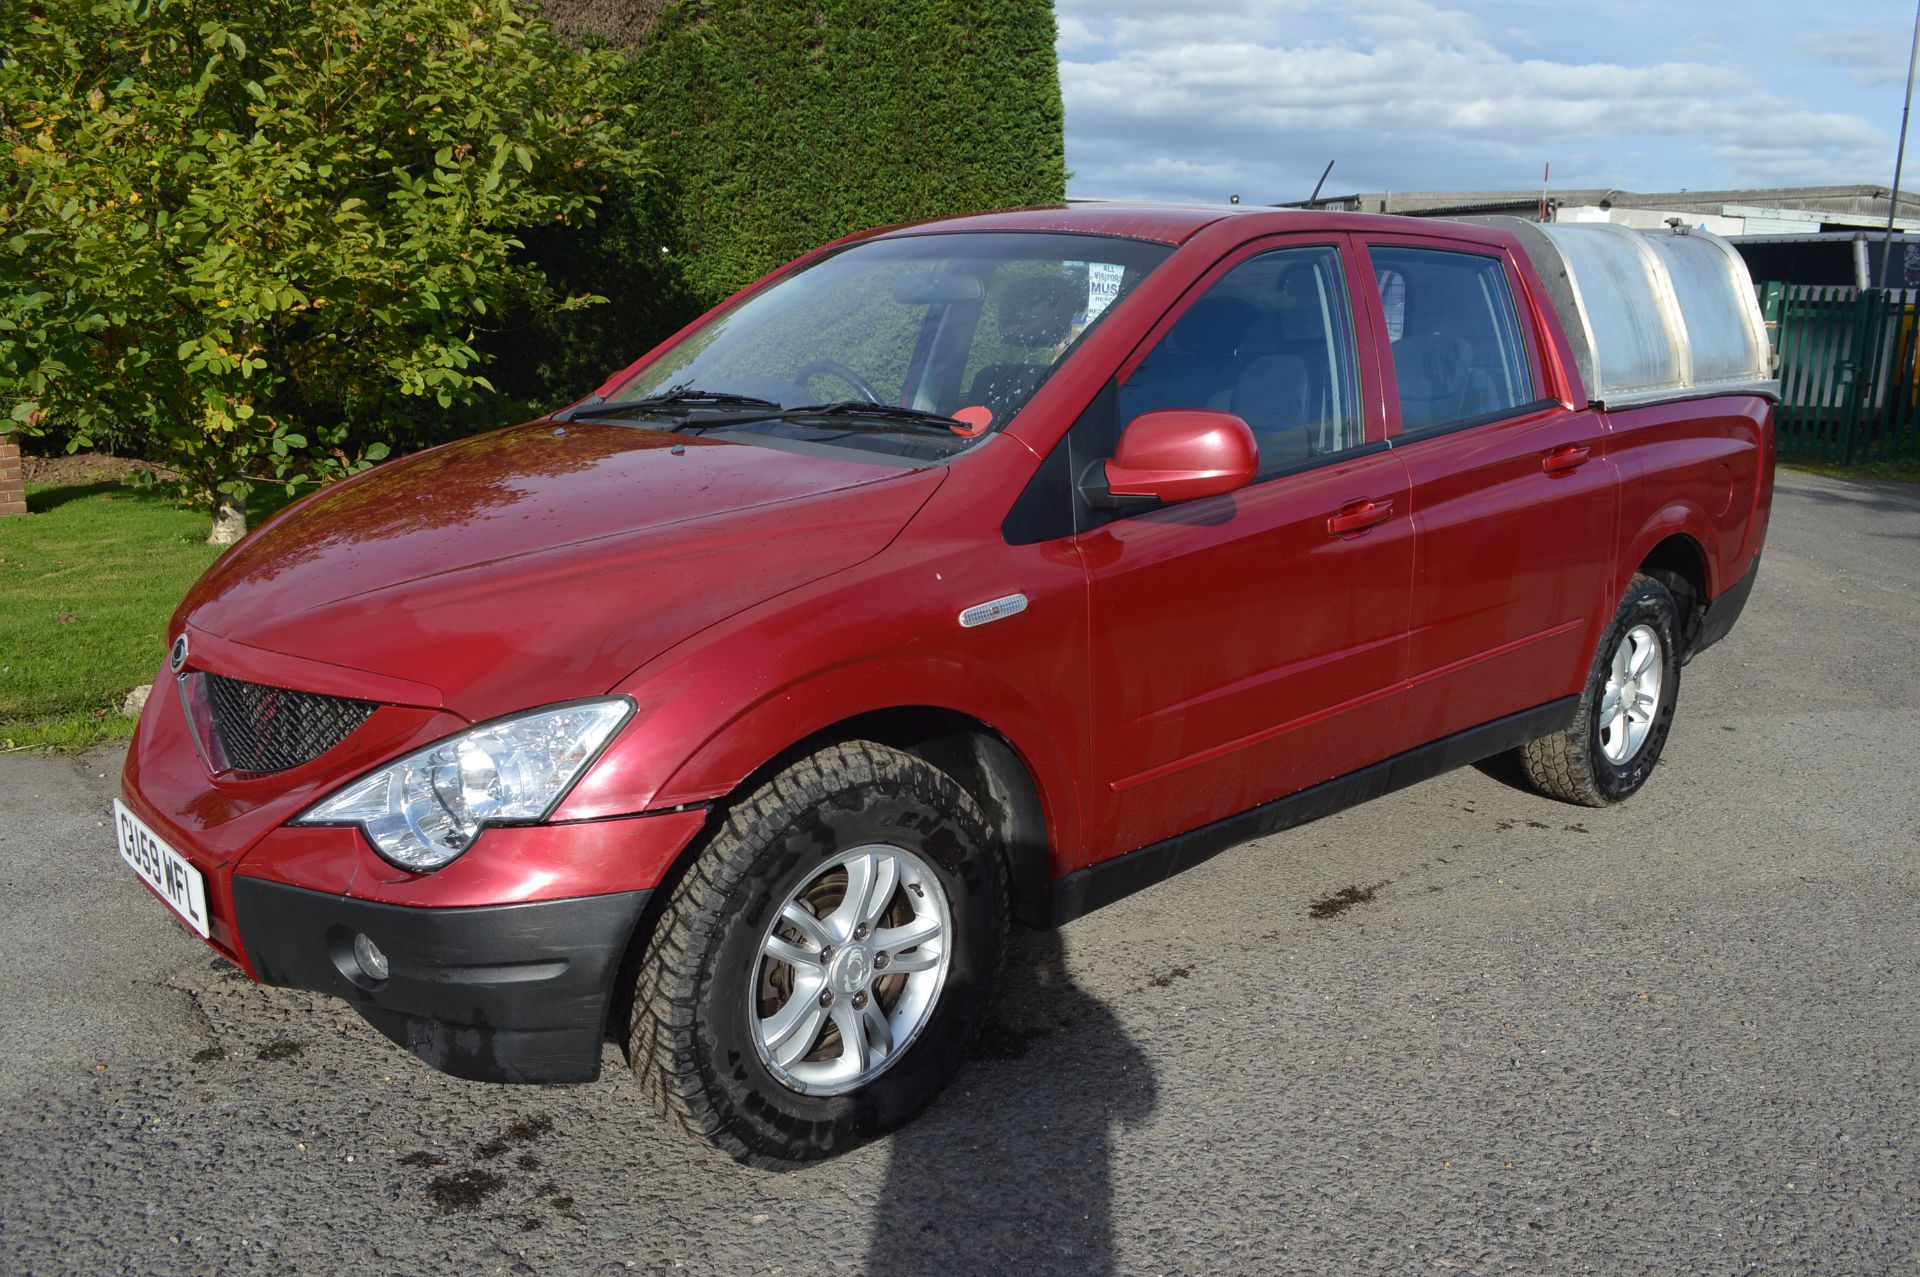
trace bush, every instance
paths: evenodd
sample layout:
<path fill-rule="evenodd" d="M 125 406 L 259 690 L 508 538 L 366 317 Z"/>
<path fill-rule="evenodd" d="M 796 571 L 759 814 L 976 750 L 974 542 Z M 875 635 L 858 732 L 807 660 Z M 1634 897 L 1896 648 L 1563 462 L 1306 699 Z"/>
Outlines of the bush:
<path fill-rule="evenodd" d="M 643 155 L 615 110 L 611 55 L 576 53 L 506 0 L 48 0 L 0 36 L 0 140 L 12 157 L 0 188 L 0 371 L 16 432 L 60 428 L 75 448 L 107 429 L 141 428 L 152 456 L 183 473 L 193 496 L 214 508 L 217 538 L 241 531 L 246 491 L 266 480 L 295 489 L 378 459 L 385 439 L 416 434 L 422 405 L 487 423 L 492 394 L 479 335 L 503 315 L 540 317 L 602 299 L 558 290 L 521 242 L 523 227 L 578 227 L 592 217 L 600 187 L 616 178 L 630 196 L 643 190 Z"/>
<path fill-rule="evenodd" d="M 602 223 L 570 243 L 529 240 L 564 279 L 612 296 L 613 306 L 531 346 L 519 393 L 557 398 L 582 392 L 699 313 L 793 256 L 855 230 L 989 208 L 1058 203 L 1065 197 L 1063 128 L 1051 0 L 927 0 L 911 5 L 885 5 L 866 0 L 681 0 L 661 6 L 651 0 L 550 0 L 546 11 L 561 29 L 589 36 L 645 40 L 617 83 L 653 141 L 658 180 L 613 183 Z"/>

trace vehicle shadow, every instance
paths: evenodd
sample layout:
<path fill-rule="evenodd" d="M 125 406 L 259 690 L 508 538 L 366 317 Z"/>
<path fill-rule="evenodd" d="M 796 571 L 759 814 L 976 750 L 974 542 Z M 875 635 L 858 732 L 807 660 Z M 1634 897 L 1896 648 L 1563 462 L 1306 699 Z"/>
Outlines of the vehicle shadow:
<path fill-rule="evenodd" d="M 1077 987 L 1070 978 L 1061 934 L 1020 929 L 1013 935 L 996 1006 L 964 1071 L 936 1106 L 891 1138 L 891 1156 L 868 1253 L 868 1277 L 969 1273 L 1069 1273 L 1090 1277 L 1115 1271 L 1111 1170 L 1112 1125 L 1140 1123 L 1154 1110 L 1157 1087 L 1147 1058 L 1103 1002 Z"/>
<path fill-rule="evenodd" d="M 1485 776 L 1509 788 L 1525 794 L 1537 796 L 1538 792 L 1527 780 L 1517 751 L 1509 750 L 1475 762 L 1472 766 Z"/>

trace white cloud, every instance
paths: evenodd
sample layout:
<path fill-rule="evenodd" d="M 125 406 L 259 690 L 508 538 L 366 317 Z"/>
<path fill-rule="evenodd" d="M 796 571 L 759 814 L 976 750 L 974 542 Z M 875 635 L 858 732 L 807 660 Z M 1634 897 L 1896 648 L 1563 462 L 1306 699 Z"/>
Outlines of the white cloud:
<path fill-rule="evenodd" d="M 1907 68 L 1907 48 L 1888 41 L 1885 30 L 1862 26 L 1856 26 L 1815 33 L 1805 39 L 1804 48 L 1817 63 L 1843 69 L 1853 83 L 1865 86 L 1904 84 Z"/>
<path fill-rule="evenodd" d="M 1675 34 L 1690 56 L 1664 58 L 1650 40 L 1644 57 L 1628 57 L 1633 42 L 1614 40 L 1603 58 L 1550 11 L 1534 13 L 1526 42 L 1509 35 L 1512 15 L 1492 21 L 1423 0 L 1360 0 L 1337 11 L 1283 0 L 1201 0 L 1177 9 L 1144 0 L 1060 0 L 1062 76 L 1074 194 L 1218 200 L 1238 191 L 1250 202 L 1303 198 L 1328 157 L 1339 161 L 1326 193 L 1366 189 L 1521 189 L 1537 181 L 1542 161 L 1553 161 L 1556 184 L 1660 188 L 1866 180 L 1884 166 L 1890 136 L 1856 114 L 1819 108 L 1789 96 L 1803 81 L 1759 76 L 1704 35 Z M 1873 58 L 1886 33 L 1865 27 L 1872 41 L 1843 30 L 1809 42 L 1809 54 L 1855 74 L 1882 72 Z"/>
<path fill-rule="evenodd" d="M 1387 43 L 1409 40 L 1424 43 L 1476 44 L 1482 42 L 1484 29 L 1478 19 L 1465 12 L 1442 9 L 1426 0 L 1377 0 L 1370 6 L 1353 5 L 1347 13 L 1355 27 L 1375 41 Z"/>
<path fill-rule="evenodd" d="M 1898 65 L 1900 50 L 1889 47 L 1884 32 L 1871 27 L 1857 26 L 1814 33 L 1804 38 L 1804 44 L 1815 60 L 1828 65 L 1845 66 L 1863 66 Z"/>
<path fill-rule="evenodd" d="M 1085 20 L 1068 15 L 1058 15 L 1057 23 L 1056 49 L 1063 52 L 1091 49 L 1103 45 L 1104 41 Z"/>

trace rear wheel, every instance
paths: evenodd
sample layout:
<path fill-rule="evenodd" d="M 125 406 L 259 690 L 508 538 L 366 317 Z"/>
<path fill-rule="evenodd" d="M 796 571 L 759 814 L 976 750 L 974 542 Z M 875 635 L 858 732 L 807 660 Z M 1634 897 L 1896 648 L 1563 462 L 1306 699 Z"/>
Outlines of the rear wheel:
<path fill-rule="evenodd" d="M 1566 730 L 1522 746 L 1517 755 L 1529 782 L 1544 795 L 1597 808 L 1626 799 L 1646 783 L 1660 757 L 1672 720 L 1679 685 L 1679 613 L 1673 597 L 1663 584 L 1648 576 L 1636 575 L 1601 643 L 1573 721 Z"/>
<path fill-rule="evenodd" d="M 683 1129 L 745 1162 L 777 1163 L 831 1156 L 892 1129 L 930 1102 L 956 1070 L 982 1019 L 1004 945 L 1008 919 L 1006 876 L 976 804 L 950 777 L 920 759 L 870 742 L 855 742 L 826 749 L 784 769 L 735 808 L 674 889 L 637 972 L 628 1058 L 646 1093 Z"/>

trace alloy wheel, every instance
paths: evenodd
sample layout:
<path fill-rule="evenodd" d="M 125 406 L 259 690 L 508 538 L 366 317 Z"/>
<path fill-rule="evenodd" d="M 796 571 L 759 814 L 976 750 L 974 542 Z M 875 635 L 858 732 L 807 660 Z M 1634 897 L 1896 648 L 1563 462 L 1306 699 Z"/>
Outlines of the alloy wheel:
<path fill-rule="evenodd" d="M 834 855 L 789 894 L 763 937 L 757 957 L 750 1015 L 754 1040 L 762 1062 L 780 1083 L 804 1095 L 842 1095 L 866 1085 L 899 1059 L 931 1017 L 947 977 L 952 918 L 946 895 L 931 867 L 912 851 L 886 844 L 868 844 Z"/>
<path fill-rule="evenodd" d="M 1659 707 L 1665 669 L 1664 652 L 1659 634 L 1648 624 L 1633 625 L 1621 638 L 1610 658 L 1607 680 L 1597 716 L 1598 743 L 1603 756 L 1615 766 L 1623 766 L 1637 755 L 1647 739 Z"/>

